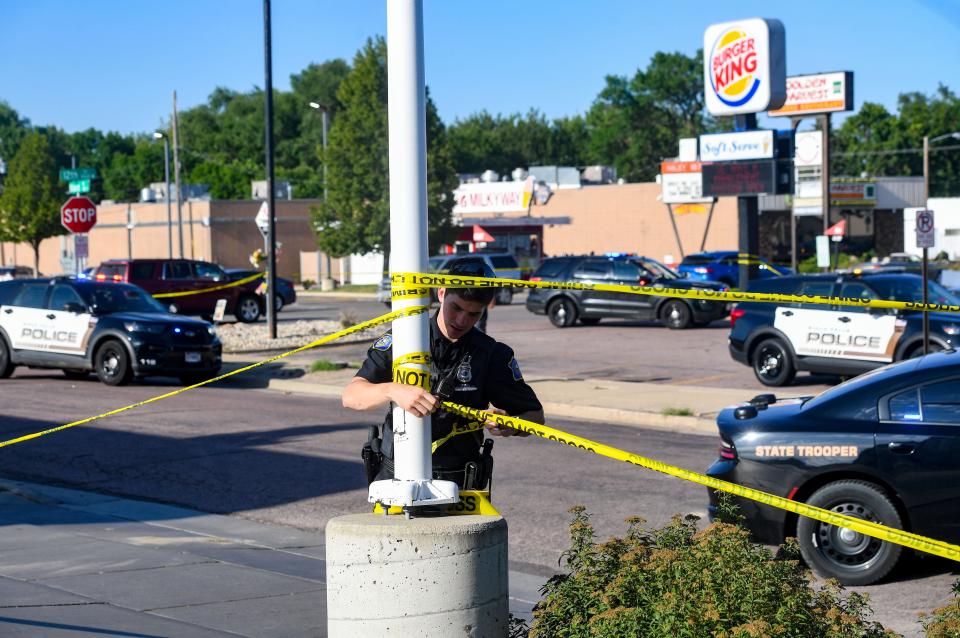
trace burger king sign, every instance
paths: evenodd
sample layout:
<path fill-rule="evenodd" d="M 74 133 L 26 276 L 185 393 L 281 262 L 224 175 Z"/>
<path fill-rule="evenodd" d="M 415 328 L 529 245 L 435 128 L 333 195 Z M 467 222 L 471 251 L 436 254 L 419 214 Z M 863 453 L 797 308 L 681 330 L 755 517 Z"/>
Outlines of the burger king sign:
<path fill-rule="evenodd" d="M 760 112 L 780 107 L 786 99 L 785 48 L 784 28 L 780 20 L 756 18 L 708 26 L 704 36 L 704 71 L 706 106 L 712 115 L 731 115 Z"/>

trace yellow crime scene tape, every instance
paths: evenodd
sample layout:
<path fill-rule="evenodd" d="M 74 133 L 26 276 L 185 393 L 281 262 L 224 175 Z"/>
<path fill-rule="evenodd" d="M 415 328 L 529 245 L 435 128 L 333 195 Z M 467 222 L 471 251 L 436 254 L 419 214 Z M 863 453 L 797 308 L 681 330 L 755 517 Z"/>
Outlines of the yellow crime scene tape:
<path fill-rule="evenodd" d="M 391 277 L 392 284 L 402 291 L 415 287 L 423 288 L 458 287 L 504 287 L 532 289 L 593 290 L 597 291 L 720 301 L 764 303 L 797 303 L 854 306 L 864 308 L 898 309 L 911 311 L 960 313 L 960 305 L 913 302 L 853 297 L 781 294 L 732 291 L 719 291 L 700 289 L 685 289 L 655 286 L 633 286 L 617 284 L 598 284 L 578 282 L 549 282 L 477 277 L 459 275 L 455 276 L 421 273 L 397 272 Z"/>
<path fill-rule="evenodd" d="M 169 298 L 186 296 L 207 293 L 221 290 L 245 284 L 265 276 L 263 272 L 240 279 L 236 281 L 225 284 L 199 290 L 193 290 L 177 292 L 163 293 L 153 294 L 152 297 L 157 298 Z"/>
<path fill-rule="evenodd" d="M 445 401 L 442 407 L 471 421 L 434 444 L 434 450 L 453 436 L 480 429 L 488 419 L 500 427 L 511 427 L 546 439 L 659 472 L 677 478 L 785 510 L 832 525 L 849 529 L 885 541 L 960 562 L 960 546 L 823 509 L 715 478 L 631 453 L 541 424 Z M 39 432 L 0 442 L 0 447 L 4 447 L 91 422 L 174 396 L 198 387 L 232 376 L 366 329 L 387 323 L 402 317 L 418 315 L 429 310 L 428 305 L 400 309 L 321 338 L 301 347 L 202 382 L 98 415 Z M 471 277 L 435 275 L 420 273 L 398 273 L 393 276 L 394 283 L 403 284 L 408 277 L 423 287 L 491 287 L 505 283 L 518 287 L 557 287 L 635 292 L 635 289 L 648 287 L 578 284 L 549 284 L 538 286 L 539 282 Z M 810 304 L 810 298 L 787 295 L 738 294 L 738 301 L 776 301 L 800 299 Z M 407 355 L 410 359 L 403 361 L 422 363 L 429 360 L 429 354 L 420 352 Z M 476 509 L 464 513 L 482 513 L 486 505 L 476 500 Z M 640 294 L 665 294 L 663 289 L 652 289 L 656 292 L 636 292 Z M 468 509 L 462 499 L 459 504 L 453 504 L 452 508 Z M 837 303 L 836 298 L 819 298 L 830 300 L 812 303 Z"/>

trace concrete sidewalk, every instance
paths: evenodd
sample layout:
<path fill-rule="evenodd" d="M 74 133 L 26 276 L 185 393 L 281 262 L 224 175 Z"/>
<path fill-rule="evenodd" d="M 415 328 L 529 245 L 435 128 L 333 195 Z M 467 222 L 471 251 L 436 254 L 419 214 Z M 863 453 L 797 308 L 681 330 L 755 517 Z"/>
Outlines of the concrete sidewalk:
<path fill-rule="evenodd" d="M 327 636 L 324 535 L 166 505 L 17 481 L 0 481 L 0 636 L 9 637 L 119 636 L 141 638 L 188 638 L 225 637 L 302 638 Z M 526 620 L 548 575 L 510 570 L 510 610 Z"/>

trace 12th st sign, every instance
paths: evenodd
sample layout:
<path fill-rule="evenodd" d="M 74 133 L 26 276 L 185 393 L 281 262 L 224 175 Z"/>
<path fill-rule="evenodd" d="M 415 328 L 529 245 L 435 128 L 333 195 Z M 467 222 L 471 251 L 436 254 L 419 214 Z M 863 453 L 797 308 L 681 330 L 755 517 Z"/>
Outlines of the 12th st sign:
<path fill-rule="evenodd" d="M 75 234 L 86 233 L 95 225 L 97 220 L 95 204 L 87 197 L 83 196 L 77 196 L 69 198 L 61 209 L 61 221 L 62 225 Z"/>

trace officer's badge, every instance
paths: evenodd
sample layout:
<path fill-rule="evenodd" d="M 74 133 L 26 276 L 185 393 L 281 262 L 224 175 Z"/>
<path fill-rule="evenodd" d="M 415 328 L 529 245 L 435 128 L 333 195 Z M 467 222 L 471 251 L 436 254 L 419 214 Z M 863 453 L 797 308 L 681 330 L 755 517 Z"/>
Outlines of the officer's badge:
<path fill-rule="evenodd" d="M 522 381 L 522 374 L 518 363 L 515 357 L 510 360 L 508 366 L 512 373 L 514 381 Z"/>
<path fill-rule="evenodd" d="M 386 351 L 390 349 L 392 345 L 392 334 L 385 334 L 377 339 L 373 345 L 374 349 L 382 351 Z"/>
<path fill-rule="evenodd" d="M 462 383 L 467 383 L 472 380 L 472 371 L 470 363 L 471 357 L 467 356 L 460 363 L 456 371 L 456 379 Z"/>

